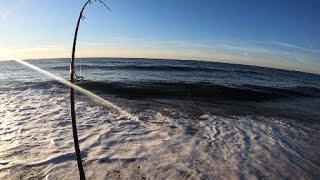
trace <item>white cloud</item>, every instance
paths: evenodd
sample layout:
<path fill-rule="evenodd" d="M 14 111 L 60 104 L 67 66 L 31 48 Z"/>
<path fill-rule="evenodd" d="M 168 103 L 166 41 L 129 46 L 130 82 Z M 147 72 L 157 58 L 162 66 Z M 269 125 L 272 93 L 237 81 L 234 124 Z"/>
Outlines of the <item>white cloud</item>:
<path fill-rule="evenodd" d="M 16 1 L 18 0 L 14 1 L 12 0 L 12 1 L 14 4 L 9 7 L 7 7 L 4 9 L 0 9 L 0 20 L 2 21 L 6 21 L 9 17 L 12 14 L 16 11 L 21 7 L 25 0 L 20 0 Z M 4 8 L 3 6 L 2 8 Z"/>
<path fill-rule="evenodd" d="M 64 46 L 56 45 L 39 45 L 37 46 L 32 47 L 28 48 L 25 48 L 17 49 L 18 52 L 27 52 L 42 51 L 58 50 L 66 49 L 65 48 Z"/>
<path fill-rule="evenodd" d="M 284 47 L 289 48 L 296 49 L 304 51 L 316 53 L 320 53 L 320 50 L 316 49 L 307 48 L 299 46 L 285 42 L 276 41 L 272 41 L 272 45 L 273 44 Z"/>
<path fill-rule="evenodd" d="M 1 10 L 0 13 L 0 17 L 1 21 L 6 21 L 8 17 L 11 12 L 12 11 L 6 10 L 7 11 Z"/>
<path fill-rule="evenodd" d="M 60 49 L 64 48 L 64 46 L 58 45 L 38 45 L 40 46 L 35 46 L 35 48 L 42 49 Z"/>

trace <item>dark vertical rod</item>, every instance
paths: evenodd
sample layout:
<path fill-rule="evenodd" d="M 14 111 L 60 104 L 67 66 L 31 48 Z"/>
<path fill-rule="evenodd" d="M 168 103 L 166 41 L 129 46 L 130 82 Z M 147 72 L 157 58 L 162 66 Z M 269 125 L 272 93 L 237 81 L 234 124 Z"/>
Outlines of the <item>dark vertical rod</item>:
<path fill-rule="evenodd" d="M 74 145 L 77 162 L 78 167 L 79 171 L 80 178 L 81 180 L 85 180 L 86 179 L 84 170 L 83 169 L 82 161 L 80 151 L 78 138 L 77 129 L 76 117 L 75 110 L 74 90 L 73 88 L 72 88 L 70 88 L 70 101 L 71 105 L 70 107 L 72 122 L 72 128 L 74 141 Z M 83 18 L 83 12 L 85 8 L 87 5 L 91 0 L 88 0 L 84 5 L 80 13 L 77 24 L 74 36 L 72 52 L 72 57 L 70 65 L 70 79 L 71 83 L 74 83 L 75 77 L 75 72 L 74 63 L 76 46 L 78 31 L 81 19 Z"/>

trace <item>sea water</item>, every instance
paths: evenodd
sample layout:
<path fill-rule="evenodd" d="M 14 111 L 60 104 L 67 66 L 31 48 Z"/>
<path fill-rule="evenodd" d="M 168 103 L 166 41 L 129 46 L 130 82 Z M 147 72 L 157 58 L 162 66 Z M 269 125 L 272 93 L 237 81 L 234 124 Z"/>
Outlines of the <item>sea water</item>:
<path fill-rule="evenodd" d="M 82 60 L 81 66 L 77 65 L 77 73 L 80 68 L 85 80 L 77 82 L 78 85 L 110 101 L 135 116 L 135 119 L 128 119 L 79 93 L 76 94 L 76 110 L 80 145 L 86 176 L 93 179 L 188 179 L 237 179 L 241 178 L 294 179 L 318 179 L 320 175 L 320 76 L 313 74 L 250 66 L 208 62 L 146 59 L 132 59 L 92 58 Z M 59 83 L 15 62 L 0 62 L 0 179 L 21 179 L 36 178 L 59 179 L 78 179 L 78 175 L 73 146 L 68 88 Z M 56 59 L 54 60 L 34 60 L 27 62 L 67 79 L 69 75 L 69 59 Z"/>

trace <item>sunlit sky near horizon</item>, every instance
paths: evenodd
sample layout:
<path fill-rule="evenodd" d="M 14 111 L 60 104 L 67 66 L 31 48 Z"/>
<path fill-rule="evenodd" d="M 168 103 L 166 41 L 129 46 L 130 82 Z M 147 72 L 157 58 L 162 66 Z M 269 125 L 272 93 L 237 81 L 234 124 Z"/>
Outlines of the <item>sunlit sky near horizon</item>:
<path fill-rule="evenodd" d="M 93 0 L 92 4 L 88 6 L 84 14 L 86 18 L 82 22 L 79 33 L 77 52 L 77 57 L 134 57 L 153 58 L 190 59 L 255 65 L 280 68 L 319 73 L 320 65 L 320 1 L 314 0 L 299 1 L 293 0 L 275 0 L 261 1 L 249 0 L 243 1 L 233 0 L 110 0 L 105 2 L 111 7 L 112 12 Z M 80 9 L 86 0 L 0 0 L 0 53 L 7 53 L 23 59 L 52 58 L 70 57 L 74 30 Z"/>

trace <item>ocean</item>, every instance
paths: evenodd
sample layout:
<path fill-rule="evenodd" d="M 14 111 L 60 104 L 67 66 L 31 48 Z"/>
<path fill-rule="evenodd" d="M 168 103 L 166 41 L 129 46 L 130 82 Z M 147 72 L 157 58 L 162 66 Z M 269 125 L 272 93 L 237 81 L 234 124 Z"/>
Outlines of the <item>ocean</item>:
<path fill-rule="evenodd" d="M 85 58 L 76 60 L 77 73 L 86 78 L 76 84 L 110 101 L 133 115 L 135 119 L 128 119 L 94 101 L 80 93 L 76 92 L 76 108 L 81 152 L 87 177 L 93 179 L 320 179 L 320 75 L 284 70 L 252 66 L 200 61 L 149 59 L 104 58 Z M 0 63 L 0 179 L 27 179 L 31 178 L 64 179 L 79 179 L 74 153 L 69 106 L 69 88 L 16 62 L 8 61 Z M 69 59 L 55 59 L 53 60 L 30 60 L 27 62 L 67 79 L 69 75 Z"/>

